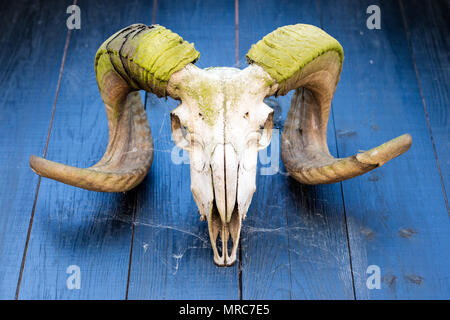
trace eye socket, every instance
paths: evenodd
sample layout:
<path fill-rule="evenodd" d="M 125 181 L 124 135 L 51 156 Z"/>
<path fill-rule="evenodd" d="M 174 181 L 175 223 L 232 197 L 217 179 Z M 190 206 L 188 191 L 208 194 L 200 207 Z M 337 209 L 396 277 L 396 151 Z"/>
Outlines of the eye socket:
<path fill-rule="evenodd" d="M 272 135 L 273 123 L 273 112 L 274 111 L 270 112 L 264 124 L 260 126 L 260 137 L 258 150 L 264 149 L 266 147 L 270 144 L 271 139 Z"/>
<path fill-rule="evenodd" d="M 189 139 L 187 137 L 189 133 L 187 127 L 182 124 L 181 123 L 180 119 L 177 114 L 173 113 L 171 113 L 171 122 L 172 136 L 175 143 L 178 147 L 187 150 L 189 149 L 190 145 Z"/>
<path fill-rule="evenodd" d="M 182 132 L 183 136 L 186 140 L 188 140 L 187 137 L 189 133 L 189 131 L 187 127 L 184 125 L 182 123 L 180 128 Z"/>

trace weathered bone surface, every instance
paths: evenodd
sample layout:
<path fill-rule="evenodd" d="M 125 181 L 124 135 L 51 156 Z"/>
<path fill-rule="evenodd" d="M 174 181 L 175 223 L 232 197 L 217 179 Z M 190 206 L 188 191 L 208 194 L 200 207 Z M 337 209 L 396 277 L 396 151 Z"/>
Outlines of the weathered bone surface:
<path fill-rule="evenodd" d="M 169 30 L 157 25 L 149 27 L 139 24 L 124 29 L 109 38 L 98 50 L 95 64 L 98 86 L 106 108 L 109 128 L 109 142 L 104 157 L 93 167 L 81 169 L 30 156 L 30 166 L 39 175 L 90 190 L 112 192 L 129 190 L 142 181 L 151 166 L 153 154 L 153 146 L 148 120 L 137 90 L 143 89 L 159 96 L 169 96 L 182 102 L 171 113 L 172 135 L 176 145 L 188 151 L 190 156 L 191 188 L 202 221 L 207 220 L 215 263 L 220 266 L 230 266 L 236 261 L 241 225 L 246 215 L 256 188 L 257 153 L 270 143 L 273 124 L 273 110 L 263 102 L 265 96 L 282 95 L 295 90 L 282 137 L 282 159 L 289 173 L 302 183 L 313 184 L 338 182 L 361 174 L 380 166 L 409 149 L 412 138 L 406 134 L 368 151 L 343 159 L 336 159 L 330 155 L 326 140 L 326 131 L 331 102 L 338 82 L 343 60 L 343 50 L 338 42 L 319 28 L 301 24 L 279 28 L 254 45 L 247 55 L 250 66 L 243 70 L 232 68 L 214 68 L 200 69 L 192 65 L 200 56 L 193 46 Z M 220 238 L 221 246 L 216 245 Z"/>
<path fill-rule="evenodd" d="M 236 261 L 236 257 L 242 221 L 246 214 L 256 187 L 255 183 L 258 151 L 267 146 L 271 138 L 273 123 L 273 110 L 262 102 L 271 89 L 266 84 L 271 81 L 270 76 L 259 67 L 255 65 L 242 70 L 231 68 L 210 68 L 203 70 L 190 65 L 173 75 L 169 82 L 168 91 L 171 95 L 179 97 L 182 103 L 171 112 L 173 139 L 178 146 L 189 151 L 191 164 L 191 189 L 202 219 L 207 219 L 214 256 L 214 260 L 217 265 L 230 266 Z M 222 244 L 220 253 L 216 244 L 219 234 Z M 230 236 L 232 244 L 228 246 Z"/>

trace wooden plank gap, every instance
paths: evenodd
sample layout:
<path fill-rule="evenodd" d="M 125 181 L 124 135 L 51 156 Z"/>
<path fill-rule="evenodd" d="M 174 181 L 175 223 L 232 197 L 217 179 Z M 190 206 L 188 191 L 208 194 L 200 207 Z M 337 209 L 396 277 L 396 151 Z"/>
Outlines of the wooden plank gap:
<path fill-rule="evenodd" d="M 319 15 L 320 27 L 323 28 L 323 17 L 321 7 L 320 0 L 317 0 L 316 3 L 317 3 L 318 15 Z"/>
<path fill-rule="evenodd" d="M 56 89 L 52 110 L 50 122 L 43 154 L 43 158 L 46 158 L 49 143 L 56 107 L 58 97 L 60 89 L 63 72 L 65 63 L 72 30 L 68 29 L 67 35 L 64 48 Z M 41 180 L 41 176 L 39 176 L 31 214 L 28 228 L 26 241 L 23 254 L 20 270 L 15 296 L 15 300 L 18 300 L 25 262 L 33 223 L 36 206 L 39 193 L 40 186 Z M 76 5 L 77 1 L 78 0 L 74 0 L 73 5 Z"/>
<path fill-rule="evenodd" d="M 339 182 L 340 189 L 344 216 L 345 232 L 346 233 L 347 247 L 349 256 L 350 274 L 351 272 L 352 287 L 354 300 L 357 300 L 356 293 L 354 275 L 352 258 L 350 242 L 348 226 L 346 208 L 342 182 Z M 334 113 L 334 109 L 331 105 L 331 114 L 333 125 L 334 138 L 336 147 L 336 155 L 339 159 L 340 155 L 339 152 L 339 147 L 337 139 L 336 127 Z M 320 28 L 324 29 L 323 28 L 323 17 L 321 8 L 320 4 L 320 0 L 317 0 L 317 2 L 320 24 Z"/>
<path fill-rule="evenodd" d="M 354 300 L 357 300 L 356 295 L 355 283 L 352 258 L 350 241 L 349 234 L 347 217 L 345 201 L 344 193 L 343 188 L 343 183 L 339 182 L 340 189 L 344 216 L 345 232 L 346 233 L 347 247 L 349 256 L 350 274 L 351 272 L 352 285 Z M 340 157 L 338 141 L 337 142 L 337 137 L 335 121 L 334 113 L 334 109 L 331 105 L 331 115 L 333 122 L 333 129 L 336 148 L 336 157 L 338 158 Z M 322 29 L 322 24 L 321 27 Z"/>
<path fill-rule="evenodd" d="M 134 241 L 134 237 L 136 220 L 137 202 L 138 202 L 136 193 L 134 193 L 133 206 L 132 226 L 131 239 L 130 248 L 129 261 L 127 277 L 126 291 L 125 296 L 125 300 L 128 300 L 128 294 L 129 290 L 130 278 L 132 263 L 133 249 Z"/>
<path fill-rule="evenodd" d="M 288 255 L 289 275 L 289 292 L 290 300 L 293 300 L 293 287 L 292 280 L 293 276 L 292 276 L 291 249 L 290 235 L 289 228 L 289 219 L 287 209 L 285 212 L 285 218 L 286 224 L 285 222 L 286 227 L 287 241 Z"/>
<path fill-rule="evenodd" d="M 138 198 L 136 192 L 134 195 L 133 207 L 132 228 L 130 248 L 129 263 L 127 277 L 125 300 L 128 300 L 129 287 L 132 264 L 133 249 L 134 241 L 135 228 L 138 203 Z M 157 0 L 153 0 L 152 17 L 152 25 L 154 25 L 156 20 L 157 2 Z M 145 92 L 144 103 L 144 110 L 147 110 L 148 92 Z"/>
<path fill-rule="evenodd" d="M 155 24 L 156 22 L 157 5 L 157 0 L 153 0 L 153 5 L 152 20 L 152 24 Z"/>
<path fill-rule="evenodd" d="M 411 34 L 407 22 L 404 8 L 402 0 L 398 0 L 402 17 L 403 23 L 405 30 L 410 51 L 411 57 L 413 64 L 416 78 L 424 111 L 425 116 L 427 125 L 429 132 L 434 154 L 441 182 L 442 189 L 447 210 L 448 214 L 450 218 L 450 208 L 447 196 L 444 180 L 441 169 L 435 143 L 433 136 L 431 125 L 429 118 L 428 110 L 426 102 L 424 96 L 419 74 L 417 66 L 411 39 Z"/>
<path fill-rule="evenodd" d="M 235 0 L 235 51 L 236 67 L 239 68 L 239 0 Z"/>

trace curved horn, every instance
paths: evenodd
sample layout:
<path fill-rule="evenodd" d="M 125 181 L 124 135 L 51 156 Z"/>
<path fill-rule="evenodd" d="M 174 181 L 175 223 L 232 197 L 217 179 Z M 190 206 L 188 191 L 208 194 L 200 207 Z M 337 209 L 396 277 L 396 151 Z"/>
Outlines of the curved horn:
<path fill-rule="evenodd" d="M 403 135 L 368 151 L 345 158 L 335 158 L 329 153 L 326 134 L 331 102 L 338 83 L 343 61 L 343 50 L 338 41 L 322 30 L 311 25 L 298 24 L 282 27 L 267 35 L 250 49 L 246 56 L 249 63 L 259 65 L 272 77 L 271 94 L 280 95 L 285 95 L 291 90 L 295 89 L 282 136 L 282 160 L 290 175 L 302 183 L 311 184 L 333 183 L 357 176 L 376 168 L 407 151 L 411 147 L 412 140 L 409 134 Z"/>
<path fill-rule="evenodd" d="M 83 169 L 57 163 L 34 156 L 30 156 L 30 165 L 34 172 L 42 176 L 56 180 L 67 184 L 94 191 L 117 192 L 130 190 L 142 181 L 146 175 L 151 165 L 153 157 L 153 145 L 150 128 L 143 104 L 137 91 L 141 89 L 151 92 L 160 97 L 167 95 L 166 88 L 172 74 L 182 69 L 188 64 L 196 61 L 199 56 L 193 45 L 185 41 L 178 35 L 159 25 L 148 26 L 141 24 L 135 24 L 121 30 L 104 42 L 97 52 L 95 60 L 96 79 L 102 99 L 105 105 L 108 120 L 109 134 L 109 142 L 104 156 L 98 163 L 91 167 Z"/>

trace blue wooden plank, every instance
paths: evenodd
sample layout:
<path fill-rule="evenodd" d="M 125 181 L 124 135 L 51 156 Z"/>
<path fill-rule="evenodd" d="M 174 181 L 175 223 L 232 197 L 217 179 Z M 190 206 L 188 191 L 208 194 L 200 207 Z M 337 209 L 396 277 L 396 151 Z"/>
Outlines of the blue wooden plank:
<path fill-rule="evenodd" d="M 447 200 L 447 210 L 449 210 L 448 200 L 450 185 L 450 114 L 449 110 L 450 100 L 449 94 L 450 90 L 450 64 L 449 60 L 450 44 L 449 32 L 450 28 L 449 1 L 414 1 L 403 1 L 406 20 L 413 52 L 424 103 L 429 120 L 438 159 Z"/>
<path fill-rule="evenodd" d="M 43 179 L 41 185 L 23 276 L 19 299 L 125 299 L 126 292 L 132 230 L 132 218 L 136 196 L 136 191 L 120 194 L 97 193 L 68 186 L 52 180 Z M 69 48 L 48 151 L 49 159 L 81 167 L 89 167 L 101 158 L 107 144 L 108 134 L 106 115 L 96 84 L 93 63 L 96 51 L 103 41 L 119 29 L 136 22 L 151 23 L 152 11 L 152 4 L 147 1 L 86 1 L 78 2 L 81 9 L 81 30 L 74 30 Z M 69 290 L 66 283 L 68 277 L 67 268 L 72 265 L 80 266 L 81 289 Z M 58 27 L 65 29 L 66 14 Z"/>
<path fill-rule="evenodd" d="M 324 29 L 338 39 L 345 50 L 345 59 L 341 80 L 334 98 L 334 109 L 335 123 L 338 134 L 338 150 L 341 157 L 355 153 L 359 149 L 366 149 L 406 132 L 412 133 L 413 146 L 406 154 L 367 175 L 343 182 L 343 189 L 357 299 L 427 299 L 431 298 L 444 299 L 450 297 L 450 226 L 430 136 L 428 130 L 407 38 L 398 2 L 386 1 L 331 1 L 321 1 Z M 366 29 L 367 7 L 374 4 L 381 8 L 381 30 Z M 368 289 L 366 271 L 369 265 L 380 266 L 382 280 L 381 289 Z"/>
<path fill-rule="evenodd" d="M 26 0 L 0 3 L 0 28 L 2 32 L 0 39 L 0 104 L 0 205 L 0 299 L 13 299 L 15 295 L 24 249 L 38 181 L 38 177 L 29 169 L 28 160 L 30 153 L 42 154 L 49 125 L 67 30 L 60 25 L 64 25 L 66 3 L 59 1 L 35 1 L 30 3 Z"/>
<path fill-rule="evenodd" d="M 239 294 L 238 265 L 228 268 L 219 268 L 215 266 L 206 223 L 200 221 L 198 212 L 190 191 L 190 176 L 188 164 L 175 164 L 172 160 L 173 143 L 171 137 L 169 112 L 179 103 L 175 101 L 158 99 L 149 94 L 147 104 L 147 108 L 155 146 L 154 161 L 148 177 L 144 181 L 138 197 L 128 299 L 237 299 Z M 156 22 L 179 34 L 186 40 L 194 43 L 201 56 L 196 65 L 200 67 L 217 66 L 234 66 L 235 47 L 234 42 L 234 0 L 214 2 L 210 1 L 164 1 L 158 2 Z M 180 156 L 176 156 L 176 162 L 180 161 Z"/>
<path fill-rule="evenodd" d="M 339 184 L 323 186 L 304 186 L 286 176 L 283 166 L 276 175 L 263 175 L 259 173 L 257 177 L 256 190 L 242 233 L 242 294 L 244 299 L 353 299 L 353 292 L 341 190 Z M 316 1 L 246 1 L 240 0 L 239 7 L 240 66 L 245 68 L 245 56 L 251 45 L 273 30 L 280 26 L 299 23 L 306 23 L 320 26 L 320 18 Z M 289 109 L 292 93 L 284 97 L 272 98 L 268 101 L 275 109 L 275 126 L 280 130 Z M 335 139 L 332 119 L 330 119 L 328 137 L 331 152 L 336 153 Z M 271 153 L 279 154 L 279 144 L 274 141 L 280 139 L 279 130 L 275 130 L 272 140 Z M 281 164 L 280 156 L 276 156 L 274 165 Z"/>

